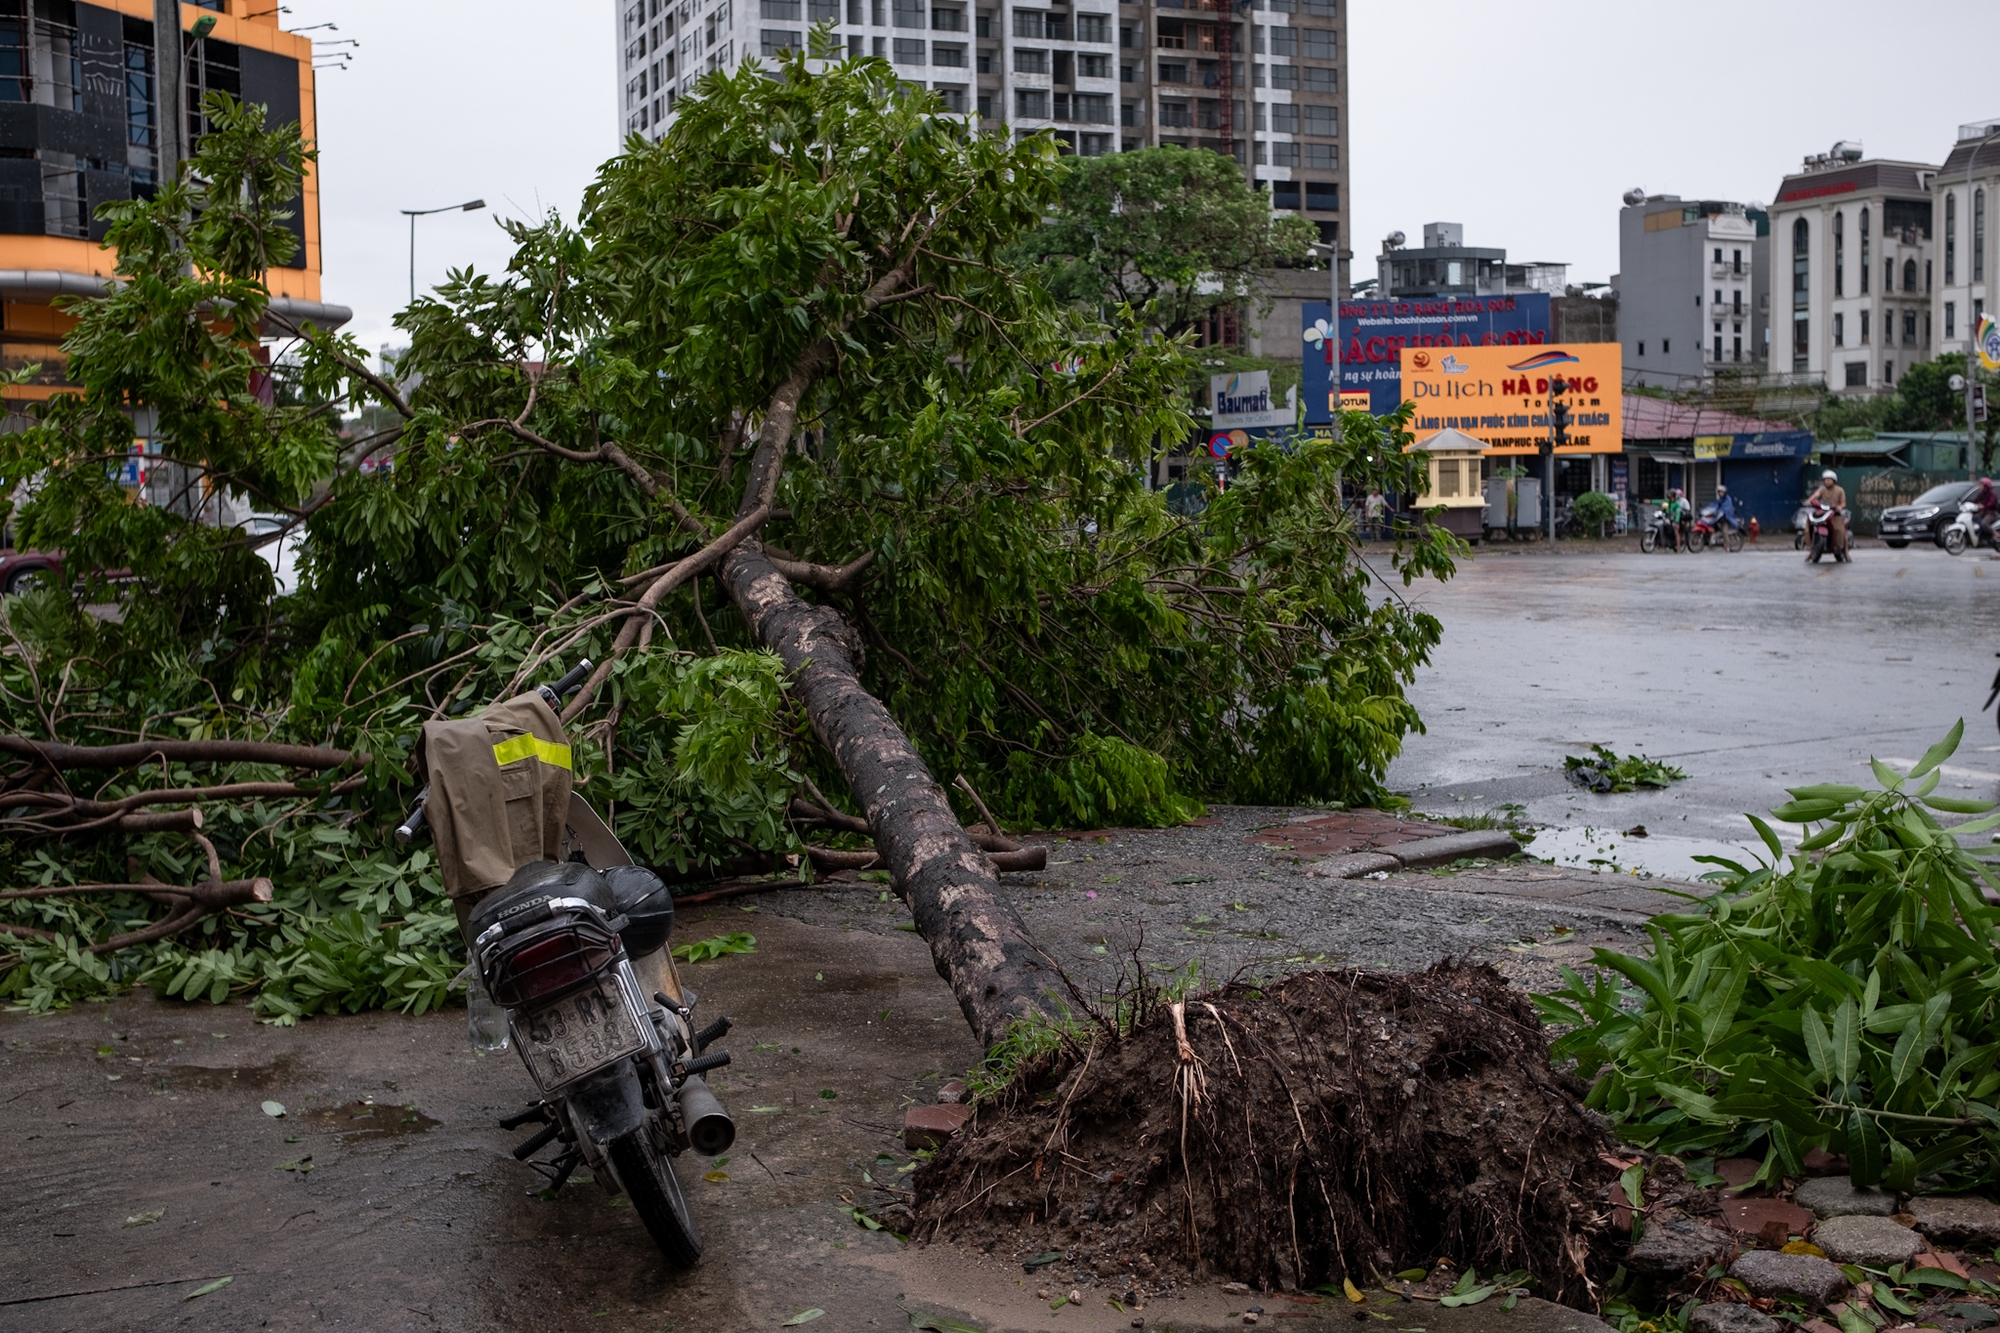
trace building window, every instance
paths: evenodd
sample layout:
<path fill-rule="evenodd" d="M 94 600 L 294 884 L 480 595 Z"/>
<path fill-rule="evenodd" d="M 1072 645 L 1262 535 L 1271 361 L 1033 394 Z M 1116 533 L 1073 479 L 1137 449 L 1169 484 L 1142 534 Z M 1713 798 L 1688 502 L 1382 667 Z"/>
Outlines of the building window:
<path fill-rule="evenodd" d="M 1182 100 L 1162 100 L 1159 109 L 1159 123 L 1165 127 L 1186 127 L 1192 124 L 1189 102 Z"/>
<path fill-rule="evenodd" d="M 1331 61 L 1335 59 L 1334 34 L 1333 30 L 1316 28 L 1300 28 L 1301 53 L 1308 59 Z"/>
<path fill-rule="evenodd" d="M 1713 263 L 1719 266 L 1722 262 L 1722 252 L 1720 247 L 1715 247 L 1713 251 Z"/>
<path fill-rule="evenodd" d="M 1832 269 L 1835 297 L 1844 296 L 1844 214 L 1838 211 L 1833 215 L 1832 226 L 1833 251 L 1832 258 Z M 1740 251 L 1738 251 L 1739 263 L 1740 269 Z"/>
<path fill-rule="evenodd" d="M 1338 88 L 1337 70 L 1328 67 L 1310 66 L 1302 69 L 1304 91 L 1325 94 L 1337 93 Z"/>
<path fill-rule="evenodd" d="M 762 55 L 767 58 L 775 57 L 785 50 L 799 49 L 802 45 L 802 34 L 800 30 L 775 29 L 765 28 L 760 33 Z"/>
<path fill-rule="evenodd" d="M 847 0 L 847 22 L 854 26 L 862 26 L 866 23 L 864 0 Z"/>
<path fill-rule="evenodd" d="M 769 20 L 798 22 L 801 18 L 802 10 L 800 0 L 760 0 L 760 17 Z"/>
<path fill-rule="evenodd" d="M 1305 186 L 1306 206 L 1309 210 L 1320 211 L 1339 211 L 1338 184 L 1327 182 L 1307 182 Z"/>
<path fill-rule="evenodd" d="M 1895 292 L 1895 262 L 1892 256 L 1884 256 L 1884 283 L 1885 295 Z"/>
<path fill-rule="evenodd" d="M 1273 208 L 1295 210 L 1300 207 L 1301 195 L 1301 184 L 1296 181 L 1276 181 L 1271 183 Z"/>
<path fill-rule="evenodd" d="M 1636 355 L 1642 358 L 1645 354 L 1645 344 L 1642 340 L 1636 343 Z"/>
<path fill-rule="evenodd" d="M 1985 280 L 1985 236 L 1986 190 L 1982 187 L 1975 190 L 1972 199 L 1970 279 L 1973 283 Z"/>
<path fill-rule="evenodd" d="M 1184 84 L 1189 82 L 1188 72 L 1189 68 L 1186 64 L 1174 62 L 1160 62 L 1158 69 L 1158 82 Z"/>
<path fill-rule="evenodd" d="M 1865 207 L 1860 210 L 1859 220 L 1860 248 L 1859 262 L 1860 294 L 1867 295 L 1870 289 L 1871 259 L 1870 210 Z"/>
<path fill-rule="evenodd" d="M 1915 259 L 1905 259 L 1903 267 L 1903 289 L 1906 293 L 1917 291 L 1917 267 Z"/>
<path fill-rule="evenodd" d="M 923 0 L 893 0 L 892 9 L 893 26 L 897 28 L 910 29 L 923 29 L 929 26 Z"/>
<path fill-rule="evenodd" d="M 44 148 L 39 151 L 44 214 L 44 230 L 47 235 L 88 239 L 91 218 L 84 187 L 83 160 L 73 155 Z"/>
<path fill-rule="evenodd" d="M 1091 124 L 1111 124 L 1111 97 L 1107 94 L 1090 94 L 1078 93 L 1071 96 L 1073 117 L 1075 121 Z M 1093 138 L 1102 138 L 1105 136 L 1087 136 Z M 1097 155 L 1086 152 L 1086 156 Z"/>
<path fill-rule="evenodd" d="M 1017 90 L 1015 96 L 1015 116 L 1021 119 L 1049 119 L 1049 97 L 1047 91 L 1037 90 Z"/>
<path fill-rule="evenodd" d="M 1111 78 L 1110 56 L 1105 54 L 1078 54 L 1077 59 L 1077 75 L 1083 78 L 1106 79 Z"/>
<path fill-rule="evenodd" d="M 1885 360 L 1883 364 L 1883 377 L 1885 384 L 1893 385 L 1894 381 L 1894 364 L 1892 360 Z"/>
<path fill-rule="evenodd" d="M 1717 362 L 1721 362 L 1723 358 L 1723 338 L 1718 332 L 1713 339 L 1713 360 Z"/>
<path fill-rule="evenodd" d="M 1867 363 L 1863 361 L 1852 361 L 1847 363 L 1844 368 L 1845 387 L 1853 388 L 1866 386 Z"/>
<path fill-rule="evenodd" d="M 850 34 L 847 38 L 847 54 L 850 59 L 860 59 L 864 57 L 866 38 L 859 34 Z"/>
<path fill-rule="evenodd" d="M 1018 73 L 1047 74 L 1049 69 L 1048 53 L 1045 49 L 1029 48 L 1016 48 L 1014 55 L 1014 70 Z"/>
<path fill-rule="evenodd" d="M 979 93 L 976 99 L 977 114 L 982 118 L 992 118 L 992 98 L 990 93 Z"/>
<path fill-rule="evenodd" d="M 1270 67 L 1270 86 L 1275 89 L 1294 90 L 1299 87 L 1300 68 L 1296 66 L 1275 64 Z"/>
<path fill-rule="evenodd" d="M 149 196 L 157 181 L 156 126 L 153 101 L 154 81 L 154 51 L 150 37 L 151 25 L 128 19 L 125 24 L 124 54 L 127 133 L 126 163 L 135 196 Z"/>
<path fill-rule="evenodd" d="M 966 31 L 966 18 L 964 10 L 941 7 L 933 8 L 931 16 L 931 26 L 933 30 L 939 31 L 962 32 Z"/>
<path fill-rule="evenodd" d="M 1732 271 L 1739 274 L 1743 272 L 1742 253 L 1740 249 L 1732 250 Z"/>
<path fill-rule="evenodd" d="M 1944 202 L 1944 280 L 1948 286 L 1956 283 L 1956 196 L 1947 192 Z"/>
<path fill-rule="evenodd" d="M 1271 54 L 1278 56 L 1295 56 L 1297 52 L 1298 30 L 1288 27 L 1274 26 L 1269 30 Z"/>
<path fill-rule="evenodd" d="M 1663 338 L 1661 342 L 1662 352 L 1663 355 L 1671 355 L 1671 346 L 1670 339 Z"/>
<path fill-rule="evenodd" d="M 1809 226 L 1804 218 L 1795 219 L 1792 236 L 1793 344 L 1794 371 L 1806 370 L 1809 351 Z"/>
<path fill-rule="evenodd" d="M 1046 21 L 1048 17 L 1046 11 L 1017 9 L 1013 13 L 1013 35 L 1017 37 L 1026 37 L 1042 40 L 1046 35 Z"/>
<path fill-rule="evenodd" d="M 1305 169 L 1329 172 L 1339 170 L 1338 146 L 1332 144 L 1308 143 L 1303 145 L 1302 164 Z"/>
<path fill-rule="evenodd" d="M 1914 345 L 1917 340 L 1917 319 L 1915 310 L 1905 310 L 1903 320 L 1903 342 L 1907 345 Z"/>
<path fill-rule="evenodd" d="M 1860 344 L 1864 346 L 1869 345 L 1871 333 L 1871 312 L 1863 309 L 1860 313 Z"/>
<path fill-rule="evenodd" d="M 922 66 L 926 64 L 926 43 L 920 39 L 895 38 L 893 42 L 893 63 L 906 66 Z"/>
<path fill-rule="evenodd" d="M 966 107 L 966 90 L 962 87 L 938 87 L 936 91 L 946 110 L 955 114 L 964 114 Z"/>
<path fill-rule="evenodd" d="M 1337 108 L 1331 106 L 1307 105 L 1301 108 L 1303 119 L 1303 131 L 1308 134 L 1332 137 L 1338 134 Z"/>
<path fill-rule="evenodd" d="M 1944 314 L 1944 337 L 1949 338 L 1955 337 L 1955 302 L 1944 302 L 1943 310 Z"/>
<path fill-rule="evenodd" d="M 1273 142 L 1271 146 L 1271 161 L 1273 166 L 1297 168 L 1300 162 L 1300 145 L 1294 141 L 1285 140 Z"/>
<path fill-rule="evenodd" d="M 932 47 L 932 63 L 937 66 L 952 68 L 966 68 L 966 52 L 965 47 L 938 43 Z"/>
<path fill-rule="evenodd" d="M 1291 134 L 1298 133 L 1299 108 L 1291 104 L 1272 104 L 1271 109 L 1271 128 L 1273 132 Z"/>
<path fill-rule="evenodd" d="M 1833 317 L 1832 330 L 1832 345 L 1837 348 L 1845 346 L 1844 335 L 1844 314 L 1836 312 Z"/>
<path fill-rule="evenodd" d="M 1096 14 L 1077 14 L 1076 19 L 1076 41 L 1093 44 L 1109 44 L 1111 40 L 1108 15 Z"/>

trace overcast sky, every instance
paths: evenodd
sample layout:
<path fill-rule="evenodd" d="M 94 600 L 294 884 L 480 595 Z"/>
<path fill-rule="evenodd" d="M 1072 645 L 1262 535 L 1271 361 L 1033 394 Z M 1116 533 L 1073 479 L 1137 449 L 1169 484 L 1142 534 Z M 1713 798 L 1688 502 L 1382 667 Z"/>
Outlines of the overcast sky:
<path fill-rule="evenodd" d="M 1860 138 L 1871 155 L 1941 162 L 1960 122 L 2000 116 L 2000 5 L 1915 1 L 1891 8 L 1849 0 L 1679 0 L 1671 5 L 1585 0 L 1428 0 L 1422 7 L 1354 0 L 1350 12 L 1350 229 L 1356 281 L 1372 275 L 1381 236 L 1402 229 L 1416 245 L 1425 221 L 1463 222 L 1467 245 L 1504 246 L 1512 258 L 1570 262 L 1572 281 L 1605 280 L 1617 269 L 1616 212 L 1625 189 L 1768 203 L 1784 173 L 1841 138 Z M 559 6 L 503 0 L 293 0 L 287 26 L 337 22 L 314 37 L 359 40 L 350 68 L 319 74 L 325 298 L 356 310 L 352 331 L 371 351 L 396 338 L 388 322 L 408 297 L 409 229 L 399 211 L 485 198 L 488 210 L 418 219 L 415 275 L 420 289 L 440 281 L 451 265 L 499 270 L 510 250 L 494 219 L 573 211 L 597 165 L 616 150 L 613 0 L 567 0 Z"/>

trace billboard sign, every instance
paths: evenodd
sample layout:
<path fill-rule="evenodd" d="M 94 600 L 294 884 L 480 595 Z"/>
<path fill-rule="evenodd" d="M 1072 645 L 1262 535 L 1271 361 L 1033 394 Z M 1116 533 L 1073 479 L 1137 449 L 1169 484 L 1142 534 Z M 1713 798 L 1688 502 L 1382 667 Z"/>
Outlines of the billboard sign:
<path fill-rule="evenodd" d="M 1379 415 L 1394 411 L 1401 401 L 1401 352 L 1408 347 L 1516 347 L 1544 345 L 1550 340 L 1550 297 L 1545 293 L 1520 293 L 1515 295 L 1391 300 L 1350 300 L 1339 303 L 1337 319 L 1328 303 L 1303 302 L 1304 369 L 1301 392 L 1306 399 L 1307 423 L 1330 422 L 1340 392 L 1368 392 L 1371 411 Z"/>
<path fill-rule="evenodd" d="M 1551 379 L 1562 378 L 1571 386 L 1564 400 L 1572 411 L 1567 444 L 1557 451 L 1564 454 L 1622 453 L 1622 349 L 1619 343 L 1544 345 L 1538 351 L 1504 346 L 1405 348 L 1401 354 L 1402 395 L 1415 405 L 1413 428 L 1420 438 L 1438 430 L 1457 429 L 1485 442 L 1488 454 L 1534 454 L 1549 437 L 1548 394 Z"/>
<path fill-rule="evenodd" d="M 1210 401 L 1212 412 L 1211 424 L 1215 431 L 1289 426 L 1294 424 L 1294 410 L 1287 405 L 1273 405 L 1268 369 L 1211 376 Z"/>

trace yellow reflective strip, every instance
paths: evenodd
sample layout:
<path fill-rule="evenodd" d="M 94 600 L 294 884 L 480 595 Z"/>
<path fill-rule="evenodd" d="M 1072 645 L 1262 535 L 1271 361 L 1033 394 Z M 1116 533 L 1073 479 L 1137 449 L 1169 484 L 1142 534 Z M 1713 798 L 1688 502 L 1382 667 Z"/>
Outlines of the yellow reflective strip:
<path fill-rule="evenodd" d="M 547 741 L 532 735 L 523 735 L 498 743 L 493 747 L 496 763 L 502 766 L 527 758 L 535 758 L 566 770 L 572 769 L 570 746 Z"/>

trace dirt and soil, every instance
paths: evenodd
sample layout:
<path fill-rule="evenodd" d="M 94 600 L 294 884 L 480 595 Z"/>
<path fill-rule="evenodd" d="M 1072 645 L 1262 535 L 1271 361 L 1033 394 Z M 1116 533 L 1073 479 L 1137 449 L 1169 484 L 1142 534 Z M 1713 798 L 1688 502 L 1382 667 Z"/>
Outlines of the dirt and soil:
<path fill-rule="evenodd" d="M 1111 1027 L 1024 1069 L 1006 1089 L 982 1103 L 968 1129 L 916 1173 L 916 1236 L 1065 1254 L 1146 1297 L 1185 1283 L 1222 1279 L 1272 1291 L 1303 1291 L 1348 1280 L 1365 1287 L 1445 1255 L 1485 1271 L 1527 1270 L 1546 1296 L 1576 1303 L 1618 1263 L 1602 1198 L 1617 1175 L 1610 1136 L 1580 1108 L 1578 1087 L 1552 1070 L 1542 1029 L 1526 999 L 1489 966 L 1446 964 L 1412 975 L 1343 971 L 1301 973 L 1264 988 L 1240 982 L 1184 1003 L 1152 1003 L 1122 1040 Z"/>
<path fill-rule="evenodd" d="M 462 1009 L 416 1018 L 371 1013 L 265 1028 L 244 1010 L 133 997 L 42 1017 L 0 1014 L 0 1252 L 0 1326 L 10 1330 L 347 1327 L 390 1330 L 729 1330 L 773 1327 L 808 1308 L 825 1309 L 813 1332 L 908 1327 L 904 1310 L 933 1311 L 988 1330 L 1130 1327 L 1095 1274 L 1061 1273 L 1086 1299 L 1053 1315 L 1017 1256 L 947 1244 L 911 1247 L 855 1223 L 849 1208 L 898 1200 L 909 1182 L 900 1117 L 981 1056 L 906 912 L 874 881 L 858 880 L 690 909 L 677 929 L 684 940 L 749 930 L 758 950 L 691 968 L 703 1014 L 731 1013 L 736 1063 L 715 1078 L 741 1129 L 728 1161 L 683 1171 L 710 1249 L 692 1274 L 665 1276 L 636 1218 L 581 1178 L 547 1201 L 493 1120 L 524 1101 L 528 1081 L 513 1056 L 480 1059 L 467 1052 Z M 1298 843 L 1247 843 L 1315 812 L 1224 809 L 1205 827 L 1139 832 L 1111 830 L 1055 844 L 1047 874 L 1005 877 L 1040 944 L 1080 981 L 1111 979 L 1122 951 L 1143 936 L 1148 965 L 1177 969 L 1196 959 L 1205 978 L 1296 972 L 1316 960 L 1412 972 L 1463 954 L 1531 979 L 1598 941 L 1631 944 L 1653 891 L 1633 882 L 1528 864 L 1339 882 L 1310 877 Z M 1270 1317 L 1351 1318 L 1343 1304 L 1275 1303 L 1210 1284 L 1180 1288 L 1143 1312 L 1149 1327 L 1217 1328 L 1259 1303 Z M 1462 1333 L 1499 1314 L 1486 1306 L 1446 1312 L 1425 1303 L 1383 1305 L 1388 1322 Z M 1604 1333 L 1588 1316 L 1523 1303 L 1507 1326 L 1522 1333 Z M 229 1286 L 186 1299 L 225 1275 Z"/>

